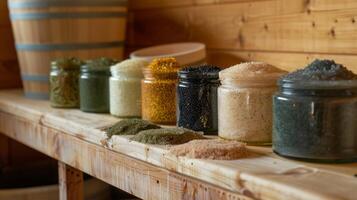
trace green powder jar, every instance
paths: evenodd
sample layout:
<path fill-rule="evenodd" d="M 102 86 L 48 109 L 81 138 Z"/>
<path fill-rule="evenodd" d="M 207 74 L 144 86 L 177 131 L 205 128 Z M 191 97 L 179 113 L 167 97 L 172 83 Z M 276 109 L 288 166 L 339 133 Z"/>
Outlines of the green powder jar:
<path fill-rule="evenodd" d="M 100 59 L 91 60 L 87 61 L 84 65 L 81 66 L 81 72 L 79 81 L 80 93 L 80 109 L 85 112 L 105 113 L 109 113 L 109 79 L 111 74 L 110 69 L 111 66 L 117 63 L 117 61 L 112 59 L 106 58 L 98 58 Z"/>
<path fill-rule="evenodd" d="M 50 106 L 58 108 L 75 108 L 79 107 L 79 91 L 78 82 L 80 71 L 80 66 L 84 63 L 76 58 L 61 58 L 54 60 L 51 64 L 51 68 L 49 82 L 50 80 Z"/>

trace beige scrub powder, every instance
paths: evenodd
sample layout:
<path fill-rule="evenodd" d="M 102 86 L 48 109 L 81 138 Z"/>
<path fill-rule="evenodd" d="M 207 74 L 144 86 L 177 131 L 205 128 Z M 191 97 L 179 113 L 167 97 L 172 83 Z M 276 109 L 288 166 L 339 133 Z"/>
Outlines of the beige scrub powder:
<path fill-rule="evenodd" d="M 277 90 L 277 79 L 286 72 L 278 68 L 262 62 L 252 62 L 248 63 L 244 63 L 230 67 L 220 72 L 220 79 L 222 84 L 218 90 L 218 128 L 220 138 L 242 141 L 248 144 L 260 145 L 271 144 L 272 136 L 272 96 Z"/>
<path fill-rule="evenodd" d="M 187 143 L 171 147 L 170 149 L 170 153 L 176 156 L 181 156 L 191 158 L 201 159 L 222 160 L 233 160 L 243 158 L 248 155 L 248 151 L 245 144 L 235 141 L 229 141 L 218 139 L 207 139 L 205 140 L 193 140 Z"/>

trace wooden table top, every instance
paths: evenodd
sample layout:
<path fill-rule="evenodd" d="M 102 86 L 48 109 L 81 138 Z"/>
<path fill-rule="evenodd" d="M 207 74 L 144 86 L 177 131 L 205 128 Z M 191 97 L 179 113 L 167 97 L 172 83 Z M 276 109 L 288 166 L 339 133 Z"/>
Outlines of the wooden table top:
<path fill-rule="evenodd" d="M 16 140 L 42 152 L 52 157 L 143 199 L 259 199 L 263 200 L 268 199 L 336 200 L 357 199 L 357 163 L 343 164 L 316 164 L 286 159 L 273 154 L 270 147 L 248 147 L 253 154 L 246 158 L 230 161 L 203 160 L 172 156 L 168 153 L 167 146 L 141 144 L 130 140 L 124 136 L 113 136 L 109 141 L 102 130 L 120 120 L 107 114 L 98 114 L 84 113 L 77 109 L 54 109 L 50 107 L 48 101 L 31 100 L 23 97 L 21 90 L 1 90 L 0 95 L 0 132 Z"/>

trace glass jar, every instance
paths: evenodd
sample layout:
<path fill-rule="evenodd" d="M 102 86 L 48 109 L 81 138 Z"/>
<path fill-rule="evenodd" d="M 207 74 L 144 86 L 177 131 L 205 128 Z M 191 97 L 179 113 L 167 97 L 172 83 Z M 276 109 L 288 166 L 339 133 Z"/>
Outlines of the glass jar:
<path fill-rule="evenodd" d="M 85 112 L 105 113 L 109 113 L 109 87 L 110 67 L 118 62 L 108 58 L 98 58 L 100 59 L 86 61 L 86 64 L 81 66 L 81 73 L 79 82 L 80 88 L 80 109 Z"/>
<path fill-rule="evenodd" d="M 188 67 L 179 71 L 179 83 L 177 86 L 177 126 L 186 128 L 198 131 L 202 131 L 206 134 L 211 135 L 217 135 L 218 127 L 217 102 L 217 91 L 219 84 L 218 72 L 220 71 L 220 67 L 205 65 L 200 66 Z"/>
<path fill-rule="evenodd" d="M 112 67 L 111 70 L 112 77 L 110 79 L 110 113 L 115 116 L 120 117 L 141 117 L 141 81 L 143 77 L 142 69 L 148 65 L 147 61 L 136 59 L 129 59 L 118 64 Z"/>
<path fill-rule="evenodd" d="M 176 85 L 178 81 L 177 78 L 177 72 L 161 72 L 153 71 L 149 68 L 145 68 L 143 72 L 144 72 L 144 78 L 141 85 L 142 89 L 142 118 L 151 122 L 161 124 L 170 125 L 174 125 L 176 122 Z"/>
<path fill-rule="evenodd" d="M 280 155 L 290 157 L 313 161 L 332 162 L 340 162 L 357 160 L 357 80 L 341 81 L 304 81 L 292 82 L 284 79 L 279 83 L 280 87 L 279 91 L 274 97 L 274 102 L 273 150 Z"/>
<path fill-rule="evenodd" d="M 277 90 L 276 80 L 286 72 L 265 63 L 254 62 L 252 63 L 243 63 L 221 71 L 219 75 L 222 84 L 218 89 L 218 126 L 219 132 L 218 134 L 221 138 L 240 141 L 253 145 L 266 145 L 271 144 L 272 136 L 272 96 Z"/>
<path fill-rule="evenodd" d="M 51 62 L 50 81 L 50 104 L 52 107 L 63 108 L 79 108 L 79 87 L 78 82 L 80 71 L 80 67 L 83 62 L 76 58 L 62 58 Z"/>

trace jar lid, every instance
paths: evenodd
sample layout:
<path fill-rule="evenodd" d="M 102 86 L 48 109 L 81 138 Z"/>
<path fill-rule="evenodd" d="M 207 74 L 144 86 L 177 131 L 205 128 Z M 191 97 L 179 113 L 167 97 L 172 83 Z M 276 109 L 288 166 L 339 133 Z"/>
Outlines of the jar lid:
<path fill-rule="evenodd" d="M 77 69 L 79 70 L 81 65 L 85 63 L 84 62 L 77 58 L 73 57 L 68 57 L 66 58 L 58 58 L 52 61 L 51 64 L 51 68 L 54 69 L 74 70 Z"/>
<path fill-rule="evenodd" d="M 206 55 L 206 48 L 205 44 L 201 43 L 193 42 L 185 42 L 183 43 L 178 43 L 166 44 L 155 46 L 149 47 L 132 52 L 130 55 L 131 58 L 138 58 L 148 60 L 149 62 L 156 58 L 163 58 L 172 57 L 176 59 L 178 63 L 182 66 L 187 66 L 195 64 L 205 63 Z"/>
<path fill-rule="evenodd" d="M 235 80 L 240 81 L 246 83 L 252 82 L 256 83 L 259 82 L 263 84 L 275 84 L 279 77 L 287 73 L 287 72 L 283 70 L 266 63 L 262 62 L 245 62 L 247 63 L 243 63 L 235 65 L 229 68 L 223 70 L 219 72 L 219 77 L 221 81 L 228 80 Z"/>
<path fill-rule="evenodd" d="M 284 76 L 279 80 L 279 85 L 286 88 L 312 89 L 336 89 L 357 88 L 357 75 L 352 72 L 342 65 L 336 63 L 332 60 L 319 60 L 317 59 L 311 63 L 303 69 L 299 69 Z"/>
<path fill-rule="evenodd" d="M 143 68 L 148 66 L 149 64 L 149 62 L 145 60 L 141 59 L 128 59 L 116 64 L 111 67 L 111 72 L 113 76 L 119 76 L 119 74 L 124 74 L 130 76 L 139 77 L 143 77 L 143 73 L 142 72 Z"/>
<path fill-rule="evenodd" d="M 198 65 L 194 66 L 191 66 L 182 68 L 178 73 L 179 77 L 179 78 L 186 79 L 199 79 L 214 80 L 218 80 L 219 78 L 219 72 L 221 69 L 221 68 L 216 66 L 210 65 Z"/>
<path fill-rule="evenodd" d="M 115 64 L 119 61 L 114 59 L 103 57 L 101 58 L 100 58 L 92 60 L 87 60 L 85 64 L 81 66 L 81 71 L 84 72 L 110 72 L 110 67 Z"/>

